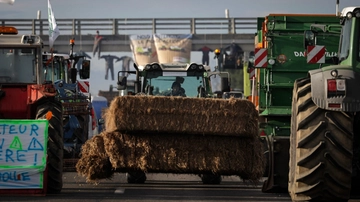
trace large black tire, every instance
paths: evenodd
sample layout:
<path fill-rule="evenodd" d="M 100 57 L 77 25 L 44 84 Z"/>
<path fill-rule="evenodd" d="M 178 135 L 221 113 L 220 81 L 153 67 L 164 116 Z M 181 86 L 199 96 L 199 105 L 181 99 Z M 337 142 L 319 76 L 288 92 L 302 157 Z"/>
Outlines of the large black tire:
<path fill-rule="evenodd" d="M 308 78 L 303 85 L 296 90 L 293 105 L 295 109 L 292 127 L 290 142 L 290 147 L 289 192 L 293 201 L 346 201 L 350 198 L 352 169 L 353 147 L 353 117 L 344 112 L 336 111 L 327 111 L 316 106 L 312 100 L 311 95 L 311 84 Z"/>
<path fill-rule="evenodd" d="M 221 175 L 217 174 L 203 174 L 201 175 L 201 179 L 204 185 L 205 184 L 220 184 L 222 180 L 222 179 Z"/>
<path fill-rule="evenodd" d="M 140 171 L 132 171 L 127 173 L 126 172 L 127 181 L 128 183 L 133 184 L 141 184 L 145 183 L 145 182 L 147 178 L 146 179 L 146 174 L 144 172 Z"/>
<path fill-rule="evenodd" d="M 296 119 L 298 111 L 297 112 L 298 94 L 299 94 L 303 95 L 307 93 L 307 88 L 311 87 L 310 86 L 305 84 L 309 84 L 309 78 L 303 78 L 295 81 L 292 96 L 292 104 L 291 125 L 290 143 L 289 156 L 289 177 L 288 190 L 291 196 L 295 194 L 293 192 L 292 194 L 294 182 L 295 169 L 296 165 L 295 161 L 296 147 L 295 148 L 296 142 L 296 133 L 297 129 L 296 124 Z M 305 87 L 303 86 L 306 85 Z"/>
<path fill-rule="evenodd" d="M 351 194 L 356 196 L 360 196 L 359 188 L 360 186 L 360 135 L 359 137 L 360 131 L 360 115 L 358 112 L 354 118 L 354 133 L 353 148 L 353 157 L 352 184 L 352 189 Z"/>
<path fill-rule="evenodd" d="M 46 117 L 47 112 L 52 111 L 52 116 L 49 122 L 48 132 L 47 165 L 47 193 L 54 194 L 60 193 L 62 189 L 63 185 L 62 174 L 63 176 L 63 134 L 62 111 L 62 107 L 61 103 L 54 100 L 49 101 L 45 102 L 38 106 L 37 111 L 36 119 L 42 119 Z"/>

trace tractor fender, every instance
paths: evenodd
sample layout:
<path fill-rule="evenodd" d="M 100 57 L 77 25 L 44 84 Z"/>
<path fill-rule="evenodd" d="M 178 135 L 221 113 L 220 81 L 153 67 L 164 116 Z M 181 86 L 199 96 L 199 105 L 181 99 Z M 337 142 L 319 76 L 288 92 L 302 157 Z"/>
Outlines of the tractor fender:
<path fill-rule="evenodd" d="M 341 66 L 337 68 L 327 68 L 311 70 L 309 71 L 309 75 L 311 82 L 311 94 L 313 102 L 320 108 L 328 110 L 337 111 L 353 112 L 360 111 L 360 95 L 358 92 L 358 86 L 360 86 L 360 74 L 354 71 L 349 67 Z M 328 96 L 328 88 L 327 79 L 335 79 L 331 74 L 331 70 L 336 70 L 338 73 L 337 79 L 345 79 L 346 88 L 345 89 L 345 95 Z M 332 104 L 340 104 L 340 107 L 334 107 L 328 106 Z"/>

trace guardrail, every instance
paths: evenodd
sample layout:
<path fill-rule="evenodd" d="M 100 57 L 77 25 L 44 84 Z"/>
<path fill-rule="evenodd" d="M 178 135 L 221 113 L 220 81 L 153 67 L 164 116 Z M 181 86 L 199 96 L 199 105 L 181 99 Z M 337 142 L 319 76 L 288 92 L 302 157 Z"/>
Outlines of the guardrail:
<path fill-rule="evenodd" d="M 68 35 L 80 35 L 95 34 L 96 30 L 100 30 L 100 34 L 105 34 L 118 35 L 122 34 L 126 35 L 131 34 L 152 34 L 156 33 L 169 34 L 228 34 L 255 33 L 257 28 L 257 18 L 155 18 L 151 19 L 147 18 L 124 18 L 120 19 L 56 19 L 61 34 Z M 20 34 L 29 34 L 48 35 L 48 19 L 0 19 L 1 26 L 13 26 L 17 28 Z"/>

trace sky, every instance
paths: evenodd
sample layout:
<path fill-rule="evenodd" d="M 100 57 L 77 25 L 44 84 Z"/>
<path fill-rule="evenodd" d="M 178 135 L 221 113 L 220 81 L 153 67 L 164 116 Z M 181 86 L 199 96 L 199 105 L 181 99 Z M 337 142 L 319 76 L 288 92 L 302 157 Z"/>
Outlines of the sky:
<path fill-rule="evenodd" d="M 271 13 L 292 13 L 315 14 L 336 14 L 336 0 L 235 0 L 151 0 L 86 0 L 50 0 L 55 18 L 58 19 L 67 19 L 82 18 L 89 19 L 112 18 L 210 18 L 225 17 L 225 10 L 228 9 L 229 17 L 263 17 Z M 0 19 L 36 19 L 40 10 L 41 19 L 47 19 L 48 0 L 15 0 L 14 5 L 0 3 Z M 104 80 L 105 70 L 105 60 L 91 59 L 91 71 L 90 87 L 92 95 L 97 95 L 98 90 L 109 90 L 109 84 L 116 85 L 116 81 Z M 339 0 L 339 11 L 348 6 L 360 6 L 360 0 Z M 201 52 L 193 52 L 190 57 L 193 62 L 201 62 Z M 121 70 L 122 61 L 114 64 L 115 71 Z M 124 55 L 131 56 L 131 53 L 123 52 L 109 54 L 120 56 Z M 215 61 L 211 56 L 210 66 L 215 66 Z"/>

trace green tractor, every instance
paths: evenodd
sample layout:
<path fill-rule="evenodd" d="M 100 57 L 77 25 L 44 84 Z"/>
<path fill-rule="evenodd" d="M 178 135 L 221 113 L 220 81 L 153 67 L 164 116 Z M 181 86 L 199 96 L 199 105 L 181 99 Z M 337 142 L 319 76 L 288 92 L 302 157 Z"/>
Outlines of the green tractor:
<path fill-rule="evenodd" d="M 356 135 L 359 130 L 358 123 L 360 119 L 358 113 L 360 107 L 359 102 L 360 98 L 355 87 L 359 85 L 360 54 L 359 50 L 360 38 L 360 7 L 343 8 L 340 16 L 312 15 L 296 15 L 272 14 L 266 17 L 258 19 L 258 31 L 254 65 L 259 68 L 257 77 L 259 102 L 258 108 L 260 117 L 259 132 L 265 146 L 265 154 L 267 161 L 267 166 L 264 175 L 267 179 L 263 185 L 262 192 L 289 192 L 293 201 L 347 201 L 350 197 L 351 191 L 358 187 L 360 162 L 360 138 Z"/>
<path fill-rule="evenodd" d="M 209 66 L 193 63 L 189 64 L 183 63 L 172 63 L 166 64 L 152 63 L 145 66 L 137 66 L 134 62 L 134 67 L 137 71 L 126 71 L 126 75 L 131 74 L 136 74 L 136 79 L 133 86 L 128 86 L 127 76 L 121 76 L 123 72 L 119 70 L 118 81 L 118 89 L 120 95 L 134 94 L 138 95 L 161 96 L 178 96 L 196 98 L 221 98 L 222 94 L 230 91 L 229 75 L 227 72 L 211 71 Z M 134 172 L 127 172 L 127 179 L 129 183 L 144 183 L 146 180 L 146 176 L 144 172 L 140 171 L 136 171 Z M 204 184 L 219 184 L 221 181 L 221 175 L 215 174 L 201 174 L 200 176 Z M 218 93 L 213 92 L 213 86 L 211 83 L 211 78 L 213 78 L 216 77 L 220 80 Z M 134 91 L 128 92 L 127 89 L 134 89 Z"/>
<path fill-rule="evenodd" d="M 306 200 L 346 201 L 350 198 L 351 192 L 356 193 L 358 189 L 360 180 L 360 139 L 359 135 L 360 127 L 360 118 L 359 114 L 360 108 L 360 95 L 357 88 L 360 84 L 360 7 L 347 7 L 342 10 L 340 17 L 341 31 L 338 55 L 333 58 L 335 65 L 320 68 L 309 71 L 307 76 L 296 80 L 294 86 L 292 100 L 292 111 L 290 145 L 289 178 L 288 190 L 293 201 Z M 321 38 L 316 32 L 307 31 L 305 35 L 305 47 L 320 44 L 316 39 Z"/>

